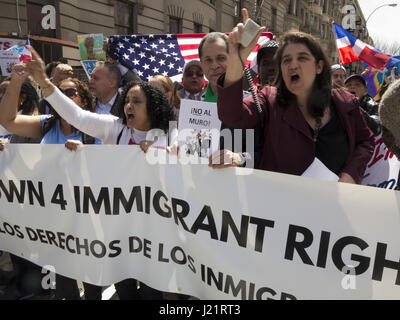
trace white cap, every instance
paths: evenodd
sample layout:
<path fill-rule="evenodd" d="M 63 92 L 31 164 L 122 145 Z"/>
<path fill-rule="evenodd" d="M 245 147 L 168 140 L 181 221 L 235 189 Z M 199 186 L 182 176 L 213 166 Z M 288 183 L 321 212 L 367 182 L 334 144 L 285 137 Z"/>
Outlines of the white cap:
<path fill-rule="evenodd" d="M 331 71 L 333 72 L 339 69 L 342 69 L 346 74 L 346 70 L 342 65 L 338 64 L 335 64 L 331 66 Z"/>

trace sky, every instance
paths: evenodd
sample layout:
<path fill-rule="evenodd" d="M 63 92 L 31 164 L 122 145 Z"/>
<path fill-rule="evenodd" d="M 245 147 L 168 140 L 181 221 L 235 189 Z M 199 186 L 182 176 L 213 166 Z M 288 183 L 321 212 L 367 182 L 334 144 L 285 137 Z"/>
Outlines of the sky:
<path fill-rule="evenodd" d="M 373 13 L 368 21 L 367 26 L 370 35 L 374 41 L 380 40 L 388 43 L 399 42 L 400 44 L 400 0 L 358 0 L 359 4 L 366 20 L 373 10 L 384 4 L 398 3 L 398 7 L 392 7 L 386 6 L 379 9 Z"/>

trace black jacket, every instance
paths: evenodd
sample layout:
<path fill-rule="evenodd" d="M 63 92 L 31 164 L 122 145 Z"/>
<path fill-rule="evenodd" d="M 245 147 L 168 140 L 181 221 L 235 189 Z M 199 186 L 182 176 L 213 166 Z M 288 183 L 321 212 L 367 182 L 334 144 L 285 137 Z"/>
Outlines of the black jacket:
<path fill-rule="evenodd" d="M 380 119 L 378 113 L 379 103 L 373 100 L 372 97 L 367 94 L 360 101 L 360 107 L 368 126 L 375 136 L 379 135 L 381 132 L 381 127 L 382 127 Z"/>

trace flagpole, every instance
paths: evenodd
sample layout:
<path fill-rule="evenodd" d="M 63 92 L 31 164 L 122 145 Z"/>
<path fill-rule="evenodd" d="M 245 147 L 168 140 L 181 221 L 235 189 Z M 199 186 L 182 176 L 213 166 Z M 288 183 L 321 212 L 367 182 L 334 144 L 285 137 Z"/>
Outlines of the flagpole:
<path fill-rule="evenodd" d="M 331 31 L 333 35 L 334 42 L 337 54 L 339 56 L 340 64 L 342 65 L 339 54 L 338 47 L 337 49 L 336 35 L 334 25 L 335 21 L 333 19 L 331 23 L 331 29 L 332 27 Z"/>

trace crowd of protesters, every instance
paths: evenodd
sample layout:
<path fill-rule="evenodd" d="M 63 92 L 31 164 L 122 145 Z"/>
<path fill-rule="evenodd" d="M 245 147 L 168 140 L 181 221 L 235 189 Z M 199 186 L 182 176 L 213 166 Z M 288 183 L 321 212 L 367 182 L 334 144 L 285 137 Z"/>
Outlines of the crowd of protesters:
<path fill-rule="evenodd" d="M 123 70 L 116 62 L 101 62 L 97 64 L 87 85 L 74 77 L 72 67 L 65 63 L 53 62 L 46 65 L 32 47 L 32 61 L 24 65 L 14 65 L 11 77 L 0 83 L 0 152 L 9 143 L 63 144 L 72 151 L 82 144 L 139 145 L 143 151 L 168 145 L 168 152 L 179 149 L 175 141 L 153 141 L 146 138 L 150 129 L 160 129 L 167 133 L 170 121 L 178 119 L 182 100 L 188 99 L 215 103 L 222 124 L 220 129 L 254 129 L 254 148 L 246 151 L 246 140 L 242 140 L 242 150 L 237 152 L 226 147 L 221 139 L 220 150 L 209 156 L 209 166 L 214 169 L 245 165 L 250 162 L 258 169 L 296 175 L 301 175 L 316 157 L 331 171 L 339 177 L 339 182 L 359 184 L 375 147 L 374 137 L 380 134 L 382 128 L 378 114 L 379 103 L 369 96 L 365 79 L 359 74 L 346 75 L 346 69 L 341 65 L 331 65 L 320 45 L 311 35 L 300 32 L 288 32 L 279 39 L 270 40 L 259 48 L 257 58 L 257 101 L 244 87 L 243 65 L 264 29 L 260 28 L 258 36 L 245 48 L 239 46 L 244 24 L 238 24 L 228 36 L 218 32 L 208 33 L 198 46 L 199 60 L 192 60 L 184 66 L 181 84 L 161 75 L 153 77 L 148 83 L 139 79 L 135 72 Z M 55 291 L 43 290 L 40 285 L 40 268 L 24 259 L 2 252 L 0 258 L 0 289 L 16 283 L 15 299 L 36 297 L 58 299 L 81 299 L 76 280 L 57 275 Z M 120 299 L 164 299 L 165 294 L 133 279 L 127 279 L 114 285 Z M 85 299 L 101 299 L 102 287 L 83 283 Z M 177 295 L 175 299 L 187 299 L 187 296 Z M 243 10 L 243 19 L 247 20 L 247 11 Z"/>

